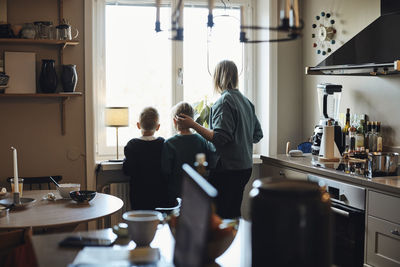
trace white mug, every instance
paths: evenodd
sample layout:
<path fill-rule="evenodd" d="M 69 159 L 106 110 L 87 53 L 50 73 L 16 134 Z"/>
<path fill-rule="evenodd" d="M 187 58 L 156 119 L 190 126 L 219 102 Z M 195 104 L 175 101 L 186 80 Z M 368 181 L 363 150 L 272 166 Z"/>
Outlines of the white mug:
<path fill-rule="evenodd" d="M 128 226 L 128 233 L 130 238 L 135 242 L 138 247 L 149 246 L 154 238 L 158 225 L 163 219 L 162 215 L 159 211 L 145 210 L 138 210 L 134 211 L 130 211 L 126 212 L 122 216 Z"/>

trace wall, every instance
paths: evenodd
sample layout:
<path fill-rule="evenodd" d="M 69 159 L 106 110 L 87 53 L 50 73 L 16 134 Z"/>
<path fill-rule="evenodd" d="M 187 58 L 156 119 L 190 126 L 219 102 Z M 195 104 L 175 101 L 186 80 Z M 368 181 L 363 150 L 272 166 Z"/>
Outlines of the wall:
<path fill-rule="evenodd" d="M 0 133 L 0 184 L 4 185 L 6 178 L 13 175 L 13 168 L 11 146 L 15 146 L 18 151 L 18 158 L 19 176 L 63 175 L 63 182 L 78 182 L 85 186 L 85 129 L 84 96 L 70 99 L 66 104 L 66 135 L 61 135 L 60 106 L 57 99 L 9 98 L 0 98 L 0 125 L 2 125 Z M 34 1 L 22 0 L 9 0 L 7 13 L 8 17 L 8 23 L 15 24 L 37 21 L 53 21 L 54 25 L 58 25 L 57 16 L 58 12 L 57 1 L 51 0 L 38 0 Z M 72 25 L 77 27 L 80 33 L 79 37 L 80 45 L 73 47 L 67 47 L 64 51 L 64 64 L 76 64 L 79 78 L 76 91 L 85 92 L 84 83 L 84 45 L 83 40 L 84 0 L 69 0 L 64 2 L 64 17 L 70 21 Z M 0 54 L 2 59 L 3 51 L 37 51 L 36 62 L 36 70 L 38 76 L 40 72 L 41 59 L 46 58 L 58 59 L 56 47 L 35 45 L 0 45 Z"/>
<path fill-rule="evenodd" d="M 303 74 L 302 65 L 302 39 L 296 41 L 273 43 L 264 43 L 256 44 L 256 63 L 257 99 L 256 103 L 258 112 L 260 115 L 264 133 L 264 139 L 262 140 L 260 153 L 266 155 L 271 155 L 279 153 L 285 153 L 286 142 L 289 141 L 293 144 L 292 148 L 303 141 L 301 136 L 302 130 L 302 107 L 303 103 L 302 90 L 302 78 Z M 269 10 L 277 10 L 277 1 L 266 1 L 258 0 L 256 8 L 256 23 L 260 26 L 266 26 L 277 27 L 277 12 Z M 278 37 L 275 31 L 258 31 L 256 36 L 259 40 L 274 39 Z"/>
<path fill-rule="evenodd" d="M 303 138 L 307 138 L 311 135 L 315 125 L 318 121 L 318 108 L 317 91 L 316 87 L 318 83 L 327 82 L 341 84 L 343 87 L 342 99 L 340 108 L 340 112 L 345 113 L 346 108 L 350 108 L 352 113 L 369 115 L 371 120 L 381 121 L 383 126 L 384 145 L 387 146 L 400 148 L 400 120 L 398 116 L 400 113 L 400 76 L 383 77 L 356 77 L 334 76 L 304 76 L 303 81 L 303 100 L 304 104 L 303 113 Z M 311 37 L 312 25 L 315 21 L 314 17 L 322 11 L 327 11 L 332 12 L 336 17 L 338 33 L 337 37 L 343 43 L 351 38 L 380 15 L 380 0 L 354 0 L 350 1 L 342 0 L 309 0 L 303 2 L 303 17 L 305 24 L 303 43 L 303 67 L 308 66 L 314 66 L 323 60 L 323 57 L 316 54 L 316 50 L 312 46 L 313 40 Z"/>

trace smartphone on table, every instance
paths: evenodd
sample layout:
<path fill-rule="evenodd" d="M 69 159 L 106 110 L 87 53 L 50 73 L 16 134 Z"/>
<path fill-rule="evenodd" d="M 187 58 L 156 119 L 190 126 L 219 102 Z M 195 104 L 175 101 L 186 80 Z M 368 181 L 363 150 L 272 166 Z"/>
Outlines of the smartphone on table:
<path fill-rule="evenodd" d="M 59 242 L 59 246 L 64 247 L 75 247 L 96 246 L 109 246 L 113 245 L 114 241 L 109 239 L 93 238 L 77 236 L 69 236 Z"/>

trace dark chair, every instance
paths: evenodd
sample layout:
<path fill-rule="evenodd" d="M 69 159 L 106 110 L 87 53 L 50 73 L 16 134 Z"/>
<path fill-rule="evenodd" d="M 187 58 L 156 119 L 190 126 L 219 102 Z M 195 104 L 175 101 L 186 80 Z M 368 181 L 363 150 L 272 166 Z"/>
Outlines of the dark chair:
<path fill-rule="evenodd" d="M 33 248 L 31 239 L 32 235 L 32 231 L 31 227 L 26 229 L 20 229 L 7 232 L 0 233 L 0 266 L 8 266 L 21 267 L 25 266 L 36 267 L 38 266 L 37 259 Z"/>
<path fill-rule="evenodd" d="M 54 183 L 50 180 L 50 176 L 41 176 L 43 177 L 18 177 L 24 179 L 24 185 L 29 185 L 29 190 L 31 190 L 34 188 L 31 186 L 36 186 L 40 191 L 42 188 L 42 184 L 47 184 L 47 187 L 49 191 L 51 189 L 50 185 Z M 56 176 L 51 176 L 57 183 L 62 180 L 62 176 L 58 175 L 54 175 Z M 7 182 L 10 183 L 10 179 L 14 178 L 13 177 L 9 177 L 8 179 L 7 177 Z"/>

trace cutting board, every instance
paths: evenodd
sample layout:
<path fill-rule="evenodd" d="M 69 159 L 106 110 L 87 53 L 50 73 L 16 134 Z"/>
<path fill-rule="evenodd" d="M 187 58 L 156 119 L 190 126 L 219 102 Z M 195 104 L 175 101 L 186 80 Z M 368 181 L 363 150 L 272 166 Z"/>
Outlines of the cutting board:
<path fill-rule="evenodd" d="M 4 55 L 5 73 L 10 77 L 9 80 L 8 87 L 5 92 L 10 94 L 13 93 L 25 93 L 32 94 L 36 93 L 36 68 L 35 64 L 36 58 L 36 54 L 32 52 L 5 52 Z"/>

